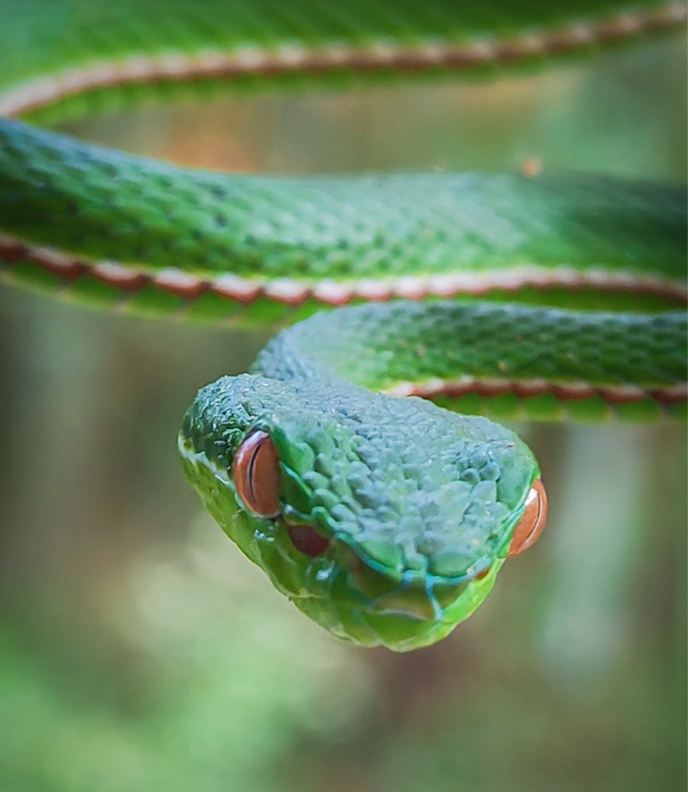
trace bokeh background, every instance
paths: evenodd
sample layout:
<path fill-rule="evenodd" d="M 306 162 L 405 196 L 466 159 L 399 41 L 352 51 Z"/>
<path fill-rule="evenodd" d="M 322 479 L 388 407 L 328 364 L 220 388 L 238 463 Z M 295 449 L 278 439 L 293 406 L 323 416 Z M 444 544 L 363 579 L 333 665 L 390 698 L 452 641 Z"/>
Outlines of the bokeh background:
<path fill-rule="evenodd" d="M 550 525 L 535 549 L 507 564 L 486 604 L 442 644 L 406 655 L 358 649 L 338 642 L 290 607 L 201 511 L 175 456 L 175 436 L 183 411 L 198 387 L 225 373 L 245 371 L 267 334 L 106 316 L 2 286 L 0 302 L 0 785 L 3 792 L 345 792 L 683 791 L 686 787 L 685 442 L 683 426 L 518 426 L 540 459 L 551 500 Z M 260 95 L 251 93 L 117 112 L 62 127 L 84 139 L 197 166 L 248 172 L 302 173 L 437 168 L 511 170 L 535 155 L 547 170 L 591 170 L 631 176 L 685 179 L 685 46 L 680 36 L 658 40 L 543 72 L 518 74 L 498 82 L 445 80 L 438 83 Z"/>

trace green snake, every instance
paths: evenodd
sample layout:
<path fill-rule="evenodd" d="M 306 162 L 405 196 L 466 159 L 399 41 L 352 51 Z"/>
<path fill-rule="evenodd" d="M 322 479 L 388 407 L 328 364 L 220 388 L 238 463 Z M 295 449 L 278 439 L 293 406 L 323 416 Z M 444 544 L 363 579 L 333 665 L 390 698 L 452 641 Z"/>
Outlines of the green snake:
<path fill-rule="evenodd" d="M 339 638 L 404 652 L 442 639 L 484 600 L 506 558 L 533 545 L 544 525 L 548 505 L 537 461 L 518 436 L 485 417 L 600 420 L 612 415 L 642 421 L 685 415 L 685 304 L 686 202 L 682 187 L 593 175 L 420 173 L 307 178 L 232 175 L 188 170 L 92 146 L 36 127 L 95 110 L 134 94 L 203 88 L 215 83 L 343 86 L 363 79 L 444 78 L 452 71 L 483 73 L 520 68 L 678 26 L 686 19 L 680 3 L 559 2 L 469 4 L 437 0 L 348 0 L 340 4 L 322 0 L 166 0 L 3 0 L 0 9 L 0 226 L 0 271 L 5 281 L 100 307 L 151 316 L 174 315 L 226 323 L 290 324 L 262 351 L 251 374 L 223 378 L 200 390 L 184 419 L 178 442 L 185 472 L 218 524 L 299 608 Z"/>

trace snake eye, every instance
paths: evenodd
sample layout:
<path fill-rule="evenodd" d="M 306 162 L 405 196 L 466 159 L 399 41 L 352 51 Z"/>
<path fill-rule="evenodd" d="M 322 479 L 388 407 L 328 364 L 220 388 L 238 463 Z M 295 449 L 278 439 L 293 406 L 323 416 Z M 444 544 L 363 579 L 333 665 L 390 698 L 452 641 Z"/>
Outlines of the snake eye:
<path fill-rule="evenodd" d="M 513 556 L 517 555 L 531 547 L 537 540 L 545 526 L 547 515 L 547 497 L 545 489 L 539 478 L 533 484 L 526 500 L 523 514 L 520 521 L 515 528 L 508 555 Z"/>
<path fill-rule="evenodd" d="M 273 441 L 265 431 L 255 431 L 244 440 L 236 453 L 232 467 L 232 478 L 237 491 L 245 505 L 256 514 L 266 517 L 275 517 L 279 512 L 279 460 Z"/>

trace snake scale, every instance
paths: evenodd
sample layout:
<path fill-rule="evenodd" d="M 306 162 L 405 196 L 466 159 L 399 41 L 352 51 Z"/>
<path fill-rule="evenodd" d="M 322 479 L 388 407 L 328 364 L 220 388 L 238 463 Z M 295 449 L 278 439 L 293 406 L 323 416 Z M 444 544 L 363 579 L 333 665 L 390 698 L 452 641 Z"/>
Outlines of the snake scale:
<path fill-rule="evenodd" d="M 505 559 L 532 546 L 546 522 L 547 498 L 536 459 L 517 435 L 485 417 L 600 420 L 612 415 L 642 421 L 685 416 L 685 310 L 686 200 L 683 187 L 586 174 L 417 173 L 305 178 L 232 175 L 185 169 L 89 145 L 39 127 L 141 96 L 222 83 L 345 87 L 363 80 L 442 78 L 457 71 L 485 75 L 570 57 L 681 26 L 687 16 L 683 4 L 568 1 L 474 4 L 437 0 L 348 0 L 340 5 L 320 0 L 167 0 L 3 0 L 0 13 L 0 271 L 5 281 L 95 306 L 150 316 L 174 315 L 220 322 L 289 325 L 261 353 L 251 374 L 223 378 L 200 390 L 183 421 L 178 444 L 186 474 L 221 527 L 301 610 L 340 638 L 404 652 L 442 639 L 486 598 Z"/>

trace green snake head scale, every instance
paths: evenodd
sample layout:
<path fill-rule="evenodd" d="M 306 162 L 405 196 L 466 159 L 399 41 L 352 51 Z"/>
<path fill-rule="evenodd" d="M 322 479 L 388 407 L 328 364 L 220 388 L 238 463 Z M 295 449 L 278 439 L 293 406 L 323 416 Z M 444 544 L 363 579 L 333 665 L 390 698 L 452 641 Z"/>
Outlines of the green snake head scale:
<path fill-rule="evenodd" d="M 309 616 L 336 635 L 367 646 L 383 645 L 400 652 L 437 642 L 473 612 L 492 588 L 497 572 L 514 546 L 516 528 L 526 522 L 526 535 L 545 519 L 532 520 L 533 484 L 544 501 L 537 464 L 531 452 L 515 434 L 485 419 L 452 414 L 418 398 L 394 398 L 353 386 L 325 383 L 320 379 L 283 382 L 260 376 L 225 377 L 201 390 L 186 414 L 179 441 L 186 473 L 215 519 L 248 557 L 263 568 L 276 586 Z"/>

